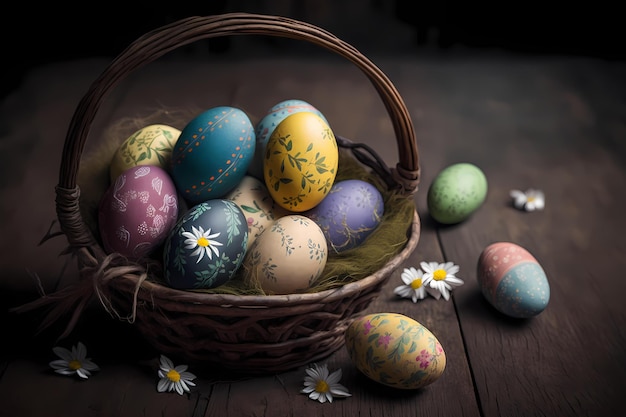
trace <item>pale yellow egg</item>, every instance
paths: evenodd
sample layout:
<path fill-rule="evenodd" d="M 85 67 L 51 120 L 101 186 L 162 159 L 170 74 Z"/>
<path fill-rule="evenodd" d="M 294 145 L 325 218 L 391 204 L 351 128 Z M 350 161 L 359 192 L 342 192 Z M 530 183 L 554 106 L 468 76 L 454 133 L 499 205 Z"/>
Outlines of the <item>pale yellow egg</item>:
<path fill-rule="evenodd" d="M 328 254 L 328 249 L 325 237 L 319 226 L 312 220 L 307 217 L 297 214 L 288 214 L 276 220 L 262 233 L 257 238 L 246 254 L 244 261 L 244 269 L 247 275 L 247 279 L 257 282 L 266 294 L 288 294 L 305 292 L 321 275 L 326 265 Z"/>
<path fill-rule="evenodd" d="M 110 166 L 110 177 L 112 183 L 126 169 L 140 165 L 155 165 L 167 170 L 172 151 L 181 131 L 173 127 L 162 124 L 152 124 L 139 129 L 130 136 L 119 146 L 112 159 Z"/>

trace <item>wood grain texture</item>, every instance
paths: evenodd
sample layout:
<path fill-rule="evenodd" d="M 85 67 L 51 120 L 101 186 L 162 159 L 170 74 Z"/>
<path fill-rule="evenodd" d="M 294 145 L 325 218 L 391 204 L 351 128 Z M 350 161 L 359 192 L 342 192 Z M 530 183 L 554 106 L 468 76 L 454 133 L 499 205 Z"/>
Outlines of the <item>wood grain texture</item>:
<path fill-rule="evenodd" d="M 101 370 L 86 382 L 57 376 L 48 367 L 55 341 L 52 331 L 33 337 L 39 315 L 3 316 L 3 331 L 13 335 L 13 343 L 3 347 L 0 374 L 0 404 L 9 415 L 122 416 L 152 415 L 175 416 L 374 415 L 509 416 L 566 416 L 623 415 L 626 403 L 618 388 L 626 374 L 626 312 L 622 298 L 626 283 L 620 276 L 626 265 L 623 235 L 626 225 L 624 217 L 626 92 L 624 64 L 582 59 L 510 57 L 498 56 L 388 59 L 375 60 L 400 91 L 416 124 L 422 171 L 421 187 L 415 199 L 423 226 L 418 248 L 390 278 L 366 312 L 398 312 L 418 320 L 438 337 L 447 355 L 447 367 L 441 379 L 417 392 L 398 392 L 368 380 L 353 367 L 344 348 L 324 360 L 331 370 L 342 368 L 342 382 L 353 395 L 330 404 L 315 403 L 302 394 L 304 367 L 275 375 L 247 378 L 208 372 L 199 376 L 190 396 L 156 393 L 158 354 L 135 333 L 131 325 L 113 320 L 96 305 L 64 346 L 82 339 Z M 189 60 L 165 59 L 128 78 L 105 104 L 93 135 L 101 134 L 114 122 L 165 108 L 190 110 L 223 104 L 237 106 L 257 117 L 274 104 L 288 98 L 301 98 L 320 108 L 338 134 L 373 146 L 389 165 L 397 161 L 392 127 L 375 92 L 358 70 L 338 59 Z M 3 101 L 1 123 L 7 133 L 3 149 L 17 149 L 24 136 L 20 126 L 33 113 L 38 124 L 48 126 L 31 131 L 32 149 L 28 166 L 38 167 L 45 182 L 22 174 L 20 184 L 50 196 L 59 170 L 45 157 L 60 152 L 65 127 L 89 79 L 100 71 L 104 61 L 96 60 L 42 68 L 27 78 L 24 87 Z M 528 249 L 544 267 L 552 290 L 548 308 L 533 320 L 512 320 L 495 311 L 481 295 L 476 280 L 476 263 L 483 248 L 495 241 L 512 241 Z M 36 241 L 46 231 L 54 211 L 52 196 L 40 204 L 31 203 L 20 213 L 3 205 L 5 235 L 20 235 L 19 219 L 37 218 L 26 227 L 32 239 L 13 244 L 3 239 L 2 302 L 11 307 L 21 298 L 33 296 L 34 286 L 4 277 L 17 272 L 24 279 L 31 278 L 11 261 L 16 258 L 39 274 L 46 285 L 53 285 L 60 269 L 55 256 L 63 246 L 60 237 L 37 248 Z M 429 218 L 425 192 L 439 170 L 460 160 L 474 163 L 484 170 L 490 184 L 486 202 L 472 217 L 459 225 L 440 227 Z M 464 285 L 454 290 L 450 302 L 428 298 L 417 303 L 395 297 L 392 289 L 400 283 L 401 267 L 418 266 L 420 261 L 448 261 L 458 263 Z M 508 191 L 538 186 L 546 192 L 546 210 L 528 214 L 512 208 Z M 2 195 L 14 198 L 15 185 L 2 184 Z M 1 167 L 11 163 L 10 155 L 3 154 Z M 63 282 L 75 279 L 70 269 Z M 31 257 L 35 250 L 43 252 L 42 257 Z"/>
<path fill-rule="evenodd" d="M 446 132 L 446 141 L 426 141 L 421 149 L 426 155 L 445 156 L 441 162 L 431 166 L 432 158 L 424 161 L 424 175 L 430 177 L 445 165 L 462 161 L 472 162 L 483 169 L 489 181 L 489 195 L 482 208 L 469 220 L 459 225 L 437 228 L 445 258 L 461 265 L 466 284 L 454 293 L 457 310 L 484 415 L 580 415 L 619 414 L 623 412 L 618 392 L 605 387 L 617 384 L 625 369 L 624 332 L 617 323 L 624 323 L 626 311 L 620 306 L 625 281 L 613 278 L 624 266 L 624 247 L 620 235 L 624 229 L 624 200 L 619 191 L 624 187 L 623 153 L 607 150 L 603 145 L 620 141 L 615 135 L 604 136 L 607 127 L 623 123 L 610 114 L 601 111 L 618 91 L 624 92 L 622 80 L 616 78 L 610 65 L 577 61 L 567 62 L 539 60 L 532 62 L 500 62 L 462 63 L 447 77 L 430 74 L 431 86 L 454 85 L 456 99 L 430 110 L 442 117 L 454 115 L 433 129 Z M 545 270 L 551 286 L 551 299 L 547 310 L 533 320 L 514 320 L 499 314 L 483 299 L 476 281 L 476 265 L 481 250 L 493 241 L 510 241 L 520 244 L 534 254 Z M 508 195 L 510 189 L 525 189 L 530 187 L 542 188 L 546 194 L 546 210 L 529 214 L 515 210 Z M 426 101 L 429 97 L 414 91 L 406 94 Z M 619 90 L 606 89 L 611 84 Z M 428 210 L 422 203 L 422 214 Z"/>

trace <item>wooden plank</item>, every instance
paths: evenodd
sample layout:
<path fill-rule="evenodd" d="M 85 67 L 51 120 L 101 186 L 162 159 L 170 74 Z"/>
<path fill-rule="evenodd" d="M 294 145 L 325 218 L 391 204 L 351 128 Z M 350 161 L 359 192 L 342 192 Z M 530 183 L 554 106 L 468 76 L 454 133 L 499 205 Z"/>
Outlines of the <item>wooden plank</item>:
<path fill-rule="evenodd" d="M 465 161 L 475 163 L 484 170 L 490 185 L 488 197 L 483 207 L 469 220 L 456 226 L 436 227 L 446 259 L 459 264 L 466 285 L 454 291 L 454 297 L 483 415 L 616 415 L 622 413 L 625 403 L 618 390 L 607 388 L 619 384 L 626 369 L 625 334 L 619 325 L 626 318 L 621 299 L 625 281 L 616 278 L 624 268 L 622 235 L 626 224 L 623 217 L 625 176 L 621 162 L 623 154 L 610 153 L 603 145 L 620 143 L 618 126 L 623 126 L 624 79 L 616 79 L 615 66 L 598 61 L 565 61 L 535 60 L 523 62 L 491 61 L 432 62 L 417 69 L 413 76 L 429 81 L 413 91 L 407 83 L 408 95 L 424 113 L 423 137 L 434 131 L 440 140 L 424 142 L 424 179 L 427 186 L 439 170 L 452 163 Z M 508 319 L 489 306 L 480 293 L 476 280 L 476 264 L 482 248 L 495 241 L 512 241 L 528 249 L 543 265 L 551 285 L 551 300 L 547 310 L 534 319 L 524 321 Z M 525 213 L 512 209 L 508 193 L 511 188 L 539 187 L 547 193 L 547 207 L 543 212 Z M 427 213 L 425 192 L 418 196 L 422 213 Z M 424 228 L 433 222 L 424 221 Z"/>

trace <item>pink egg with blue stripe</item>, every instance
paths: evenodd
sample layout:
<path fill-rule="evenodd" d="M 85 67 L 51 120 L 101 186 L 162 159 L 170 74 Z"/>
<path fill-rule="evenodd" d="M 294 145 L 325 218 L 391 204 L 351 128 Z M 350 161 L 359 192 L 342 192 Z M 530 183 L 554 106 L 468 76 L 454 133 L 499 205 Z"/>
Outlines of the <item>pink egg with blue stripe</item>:
<path fill-rule="evenodd" d="M 210 109 L 193 118 L 182 130 L 173 149 L 170 165 L 171 174 L 178 190 L 184 199 L 192 205 L 224 196 L 234 188 L 243 178 L 254 155 L 256 144 L 254 128 L 247 114 L 238 108 L 226 106 L 218 106 Z"/>
<path fill-rule="evenodd" d="M 496 242 L 486 247 L 479 257 L 477 269 L 477 278 L 483 295 L 492 306 L 505 315 L 516 318 L 530 318 L 538 315 L 547 307 L 550 297 L 550 286 L 544 270 L 535 257 L 526 249 L 516 244 L 509 242 Z"/>

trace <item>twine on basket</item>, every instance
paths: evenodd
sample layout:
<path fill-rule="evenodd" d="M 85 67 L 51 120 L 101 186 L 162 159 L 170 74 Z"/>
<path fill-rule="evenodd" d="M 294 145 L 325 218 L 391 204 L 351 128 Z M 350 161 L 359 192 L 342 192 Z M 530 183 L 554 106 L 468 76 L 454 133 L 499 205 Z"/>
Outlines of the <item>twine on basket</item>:
<path fill-rule="evenodd" d="M 149 276 L 150 263 L 143 265 L 136 263 L 130 263 L 128 259 L 117 253 L 113 253 L 106 256 L 100 261 L 93 256 L 88 247 L 72 245 L 68 245 L 60 254 L 80 259 L 79 274 L 79 280 L 74 283 L 46 295 L 38 275 L 30 273 L 36 281 L 40 292 L 40 298 L 20 306 L 11 309 L 12 312 L 21 313 L 37 310 L 47 307 L 47 314 L 38 327 L 38 332 L 43 331 L 71 311 L 71 316 L 63 332 L 58 336 L 57 340 L 61 340 L 70 334 L 78 322 L 83 312 L 95 295 L 106 312 L 114 318 L 134 323 L 136 317 L 138 293 L 143 283 Z M 113 305 L 109 286 L 112 281 L 119 278 L 128 278 L 132 276 L 135 280 L 135 286 L 132 296 L 131 312 L 125 316 L 119 313 Z M 39 243 L 41 244 L 54 237 L 64 235 L 64 232 L 51 232 L 51 227 Z"/>

